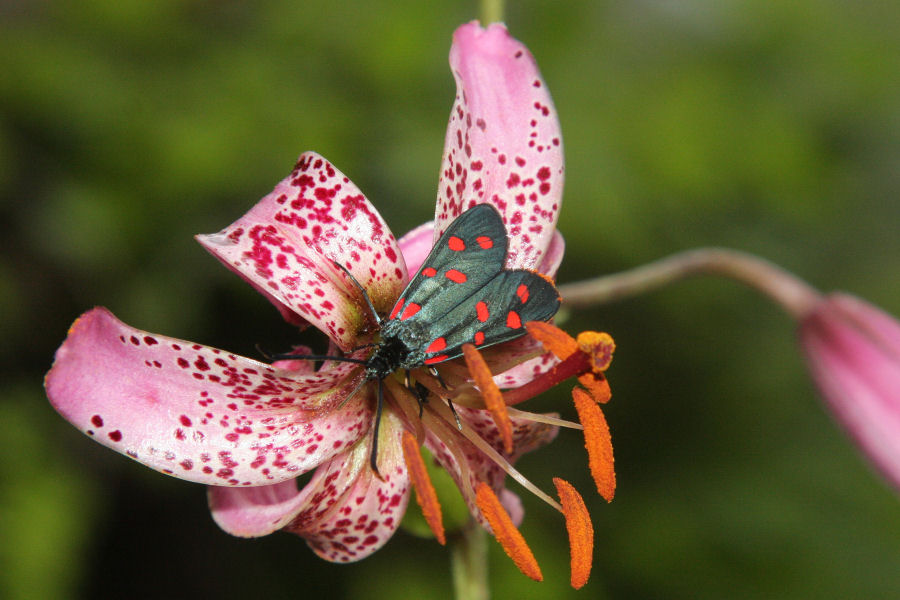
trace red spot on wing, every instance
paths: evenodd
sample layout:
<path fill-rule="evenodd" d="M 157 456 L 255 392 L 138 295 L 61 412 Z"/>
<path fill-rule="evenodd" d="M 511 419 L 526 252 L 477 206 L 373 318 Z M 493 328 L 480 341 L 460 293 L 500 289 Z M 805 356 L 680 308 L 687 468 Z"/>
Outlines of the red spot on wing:
<path fill-rule="evenodd" d="M 397 302 L 392 310 L 390 314 L 389 319 L 390 320 L 394 319 L 400 311 L 405 301 L 402 297 Z"/>
<path fill-rule="evenodd" d="M 476 241 L 482 249 L 488 249 L 492 248 L 494 244 L 492 239 L 487 236 L 480 236 L 476 238 Z"/>
<path fill-rule="evenodd" d="M 506 323 L 509 328 L 517 329 L 522 327 L 520 316 L 514 311 L 509 311 L 507 315 L 507 321 Z"/>
<path fill-rule="evenodd" d="M 448 247 L 453 251 L 460 251 L 465 250 L 466 246 L 464 241 L 460 238 L 456 236 L 451 236 L 448 241 Z"/>
<path fill-rule="evenodd" d="M 476 311 L 477 317 L 480 322 L 485 322 L 489 317 L 489 311 L 487 306 L 484 301 L 479 301 L 476 305 Z"/>
<path fill-rule="evenodd" d="M 422 275 L 428 277 L 432 277 L 436 275 L 436 271 L 434 268 L 430 267 L 426 267 L 421 271 Z"/>
<path fill-rule="evenodd" d="M 416 314 L 421 308 L 421 306 L 415 303 L 409 303 L 403 311 L 400 317 L 401 321 L 409 318 Z"/>
<path fill-rule="evenodd" d="M 485 337 L 485 335 L 483 331 L 477 331 L 474 336 L 474 340 L 476 345 L 480 345 L 484 343 Z"/>
<path fill-rule="evenodd" d="M 487 308 L 487 303 L 481 300 L 479 300 L 475 307 L 475 315 L 479 318 L 477 319 L 483 323 L 491 316 L 491 312 Z"/>
<path fill-rule="evenodd" d="M 446 348 L 446 341 L 444 337 L 440 337 L 431 342 L 431 343 L 426 349 L 426 353 L 433 353 L 441 351 Z"/>
<path fill-rule="evenodd" d="M 450 269 L 444 274 L 447 278 L 456 283 L 463 283 L 467 281 L 467 276 L 463 273 L 455 269 Z"/>
<path fill-rule="evenodd" d="M 428 365 L 437 363 L 442 362 L 448 359 L 448 355 L 444 354 L 445 355 L 441 355 L 426 359 L 424 362 L 424 364 Z"/>
<path fill-rule="evenodd" d="M 527 302 L 529 295 L 529 290 L 525 284 L 520 284 L 517 289 L 516 293 L 522 303 Z"/>

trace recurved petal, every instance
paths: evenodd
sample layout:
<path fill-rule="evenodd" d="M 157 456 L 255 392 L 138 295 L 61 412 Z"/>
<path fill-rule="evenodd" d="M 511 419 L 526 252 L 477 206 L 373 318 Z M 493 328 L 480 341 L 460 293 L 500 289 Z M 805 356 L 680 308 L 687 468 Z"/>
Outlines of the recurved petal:
<path fill-rule="evenodd" d="M 492 371 L 496 374 L 494 379 L 498 386 L 504 389 L 511 389 L 526 384 L 553 367 L 560 361 L 551 354 L 545 351 L 540 343 L 530 336 L 524 336 L 515 340 L 486 349 L 482 352 Z M 528 356 L 534 357 L 520 362 Z"/>
<path fill-rule="evenodd" d="M 245 486 L 271 484 L 296 477 L 352 446 L 367 431 L 372 417 L 369 405 L 370 385 L 342 404 L 363 374 L 355 364 L 329 363 L 316 373 L 293 373 L 213 348 L 137 330 L 120 322 L 105 308 L 96 308 L 82 315 L 71 328 L 44 383 L 51 403 L 68 421 L 99 442 L 154 469 L 184 479 L 212 485 Z"/>
<path fill-rule="evenodd" d="M 555 280 L 558 269 L 562 261 L 565 249 L 565 242 L 561 233 L 555 229 L 554 234 L 537 270 L 541 273 Z"/>
<path fill-rule="evenodd" d="M 324 518 L 346 495 L 366 464 L 365 458 L 368 454 L 369 444 L 365 443 L 371 437 L 365 437 L 357 442 L 352 448 L 339 454 L 317 468 L 309 482 L 299 491 L 295 479 L 276 484 L 249 488 L 235 488 L 212 486 L 208 488 L 209 505 L 214 519 L 221 528 L 230 534 L 242 537 L 260 537 L 290 525 L 296 529 Z"/>
<path fill-rule="evenodd" d="M 388 311 L 406 283 L 406 268 L 393 235 L 377 211 L 349 179 L 321 156 L 309 151 L 301 156 L 291 174 L 240 219 L 219 233 L 197 236 L 198 241 L 216 257 L 266 295 L 293 322 L 304 319 L 326 333 L 345 351 L 355 346 L 358 333 L 371 316 L 361 295 L 349 279 L 331 261 L 344 265 L 367 291 L 377 310 Z"/>
<path fill-rule="evenodd" d="M 329 475 L 317 479 L 316 493 L 311 498 L 324 497 L 327 501 L 318 501 L 311 505 L 310 509 L 299 514 L 285 529 L 303 537 L 316 554 L 329 561 L 343 563 L 356 561 L 366 557 L 382 547 L 397 529 L 407 506 L 410 492 L 409 479 L 401 451 L 402 424 L 398 418 L 389 411 L 384 412 L 380 427 L 378 465 L 381 479 L 369 467 L 371 436 L 360 442 L 353 450 L 342 457 L 343 465 L 331 465 Z"/>
<path fill-rule="evenodd" d="M 457 97 L 450 116 L 439 183 L 435 240 L 460 213 L 477 203 L 493 203 L 503 215 L 510 237 L 507 267 L 538 269 L 554 232 L 561 201 L 564 177 L 561 134 L 555 108 L 532 55 L 524 45 L 510 36 L 503 25 L 494 24 L 484 29 L 474 22 L 457 28 L 449 60 L 457 85 Z"/>
<path fill-rule="evenodd" d="M 308 500 L 308 495 L 298 490 L 295 478 L 275 484 L 244 488 L 213 486 L 208 487 L 208 501 L 214 521 L 225 531 L 232 535 L 243 537 L 258 537 L 270 534 L 287 525 L 302 508 Z"/>

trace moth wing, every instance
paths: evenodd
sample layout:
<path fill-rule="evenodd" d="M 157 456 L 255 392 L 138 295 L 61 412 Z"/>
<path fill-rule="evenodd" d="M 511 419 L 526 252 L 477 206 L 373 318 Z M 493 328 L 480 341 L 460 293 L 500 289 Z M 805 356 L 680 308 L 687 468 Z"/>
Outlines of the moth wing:
<path fill-rule="evenodd" d="M 425 364 L 434 364 L 460 356 L 462 344 L 469 343 L 482 348 L 520 337 L 526 333 L 525 323 L 529 321 L 547 321 L 558 311 L 561 297 L 552 282 L 535 272 L 524 270 L 509 270 L 500 272 L 479 290 L 430 325 L 431 338 L 425 343 Z"/>
<path fill-rule="evenodd" d="M 404 290 L 388 317 L 388 321 L 399 320 L 412 328 L 414 323 L 419 322 L 429 328 L 427 324 L 449 312 L 490 281 L 504 268 L 508 244 L 507 233 L 499 212 L 492 205 L 479 204 L 463 213 L 451 224 L 435 245 L 417 273 Z"/>

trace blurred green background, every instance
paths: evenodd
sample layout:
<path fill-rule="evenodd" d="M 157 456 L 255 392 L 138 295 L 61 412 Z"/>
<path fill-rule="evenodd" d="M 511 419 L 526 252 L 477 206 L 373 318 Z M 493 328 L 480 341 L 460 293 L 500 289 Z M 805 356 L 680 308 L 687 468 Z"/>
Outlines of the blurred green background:
<path fill-rule="evenodd" d="M 451 588 L 446 549 L 401 532 L 383 550 L 361 563 L 338 567 L 315 558 L 301 539 L 284 534 L 243 541 L 220 532 L 207 513 L 204 487 L 161 476 L 88 440 L 51 410 L 40 383 L 72 319 L 91 306 L 105 305 L 131 325 L 256 356 L 255 343 L 281 348 L 297 339 L 269 304 L 197 246 L 191 235 L 218 230 L 242 214 L 289 172 L 299 152 L 316 149 L 363 188 L 398 235 L 431 217 L 445 124 L 455 91 L 446 60 L 454 27 L 479 15 L 476 2 L 355 1 L 331 2 L 122 0 L 88 1 L 19 0 L 0 4 L 0 321 L 3 329 L 0 434 L 0 595 L 7 598 L 308 598 L 325 591 L 329 598 L 447 598 Z M 698 245 L 726 245 L 764 255 L 822 288 L 849 290 L 900 316 L 900 246 L 900 4 L 879 2 L 720 0 L 598 2 L 509 2 L 506 22 L 536 55 L 558 108 L 565 138 L 568 179 L 560 227 L 568 242 L 561 283 L 619 270 Z M 583 491 L 593 514 L 597 545 L 592 581 L 580 593 L 569 590 L 565 528 L 561 516 L 525 493 L 525 533 L 547 577 L 541 585 L 522 577 L 492 542 L 491 583 L 496 598 L 892 598 L 900 595 L 900 504 L 826 415 L 805 374 L 789 319 L 754 293 L 724 280 L 695 280 L 633 300 L 571 315 L 565 327 L 609 330 L 619 347 L 610 375 L 615 397 L 607 412 L 615 441 L 619 490 L 611 506 L 592 493 L 578 436 L 564 432 L 553 446 L 521 461 L 522 470 L 548 491 L 552 474 L 567 478 Z M 531 406 L 575 416 L 564 390 Z"/>

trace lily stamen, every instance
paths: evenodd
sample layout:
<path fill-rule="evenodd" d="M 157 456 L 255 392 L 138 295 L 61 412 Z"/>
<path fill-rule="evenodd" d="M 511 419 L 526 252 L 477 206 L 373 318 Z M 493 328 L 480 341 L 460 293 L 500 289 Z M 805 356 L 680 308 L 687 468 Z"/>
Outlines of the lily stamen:
<path fill-rule="evenodd" d="M 415 492 L 416 498 L 426 521 L 440 544 L 445 546 L 446 540 L 442 519 L 441 510 L 436 491 L 427 472 L 426 466 L 419 450 L 419 444 L 413 435 L 405 430 L 402 437 L 402 448 L 405 460 Z"/>
<path fill-rule="evenodd" d="M 513 450 L 512 426 L 501 391 L 494 381 L 489 368 L 478 350 L 471 344 L 466 344 L 462 347 L 465 360 L 474 381 L 479 388 L 486 408 L 490 412 L 502 438 L 505 452 L 510 455 Z"/>
<path fill-rule="evenodd" d="M 542 581 L 543 577 L 539 566 L 531 550 L 503 507 L 493 490 L 485 483 L 479 482 L 476 491 L 476 501 L 479 508 L 491 527 L 493 534 L 505 551 L 522 573 L 536 581 Z"/>
<path fill-rule="evenodd" d="M 585 585 L 589 577 L 592 565 L 594 532 L 589 513 L 581 496 L 573 486 L 563 479 L 552 478 L 556 487 L 563 507 L 570 544 L 571 568 L 570 582 L 573 588 L 579 589 Z"/>

